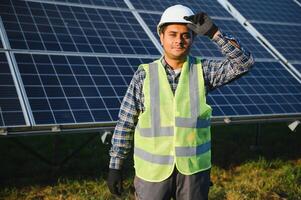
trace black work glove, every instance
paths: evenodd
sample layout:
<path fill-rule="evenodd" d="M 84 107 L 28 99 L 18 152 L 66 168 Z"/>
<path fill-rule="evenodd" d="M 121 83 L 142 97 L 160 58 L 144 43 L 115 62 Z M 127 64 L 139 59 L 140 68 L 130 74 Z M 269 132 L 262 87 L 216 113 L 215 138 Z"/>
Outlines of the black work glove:
<path fill-rule="evenodd" d="M 123 190 L 122 185 L 122 171 L 117 169 L 109 169 L 108 177 L 107 180 L 107 184 L 110 191 L 113 194 L 120 196 Z"/>
<path fill-rule="evenodd" d="M 208 38 L 212 39 L 214 35 L 218 30 L 218 27 L 214 24 L 211 18 L 205 13 L 202 12 L 197 14 L 189 16 L 184 16 L 184 19 L 188 21 L 190 21 L 194 24 L 187 24 L 188 28 L 189 28 L 196 33 L 200 35 L 204 35 L 210 37 Z"/>

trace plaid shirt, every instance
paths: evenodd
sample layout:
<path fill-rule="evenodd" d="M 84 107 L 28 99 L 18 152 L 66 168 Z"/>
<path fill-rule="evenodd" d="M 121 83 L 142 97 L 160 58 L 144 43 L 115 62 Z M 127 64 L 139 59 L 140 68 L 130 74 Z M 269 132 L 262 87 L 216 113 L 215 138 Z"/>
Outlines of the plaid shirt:
<path fill-rule="evenodd" d="M 146 74 L 143 68 L 138 68 L 134 75 L 132 80 L 124 97 L 119 113 L 119 119 L 115 128 L 112 140 L 112 146 L 110 152 L 110 156 L 111 156 L 109 168 L 118 169 L 122 169 L 123 162 L 126 158 L 132 147 L 132 144 L 134 132 L 138 119 L 139 113 L 144 111 L 144 96 L 142 91 L 143 83 Z M 220 34 L 212 40 L 220 47 L 221 51 L 227 58 L 223 60 L 211 60 L 203 59 L 201 60 L 206 89 L 206 91 L 210 91 L 235 79 L 245 73 L 250 69 L 254 62 L 251 54 L 233 44 L 233 40 L 237 45 L 238 43 L 236 39 Z M 161 62 L 165 68 L 168 80 L 174 94 L 179 80 L 180 73 L 175 73 L 171 67 L 166 63 L 164 58 L 161 58 Z"/>

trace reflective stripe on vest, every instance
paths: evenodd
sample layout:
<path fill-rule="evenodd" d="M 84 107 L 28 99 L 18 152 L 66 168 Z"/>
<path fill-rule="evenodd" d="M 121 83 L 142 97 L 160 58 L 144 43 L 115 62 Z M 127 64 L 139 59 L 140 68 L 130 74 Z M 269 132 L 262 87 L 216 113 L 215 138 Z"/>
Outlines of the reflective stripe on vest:
<path fill-rule="evenodd" d="M 147 152 L 142 149 L 135 147 L 134 149 L 135 155 L 146 161 L 159 164 L 173 164 L 174 160 L 173 156 L 167 156 L 157 155 Z M 209 140 L 209 142 L 202 144 L 196 147 L 176 147 L 176 156 L 184 157 L 187 156 L 196 156 L 200 154 L 202 154 L 210 150 L 211 148 L 211 143 Z"/>
<path fill-rule="evenodd" d="M 158 67 L 157 63 L 151 63 L 149 67 L 150 75 L 150 82 L 152 83 L 150 86 L 150 104 L 152 112 L 151 113 L 151 128 L 142 128 L 138 127 L 140 132 L 142 136 L 147 137 L 171 136 L 173 136 L 174 131 L 173 127 L 161 127 L 160 105 L 159 84 L 158 71 Z"/>
<path fill-rule="evenodd" d="M 211 148 L 211 143 L 209 140 L 209 142 L 202 144 L 196 147 L 176 147 L 176 156 L 180 157 L 191 156 L 196 156 L 200 154 L 202 154 L 210 150 Z"/>
<path fill-rule="evenodd" d="M 172 156 L 164 155 L 157 155 L 147 152 L 142 149 L 135 147 L 134 149 L 135 155 L 141 158 L 142 159 L 152 163 L 161 164 L 173 164 L 174 162 L 174 157 Z"/>
<path fill-rule="evenodd" d="M 199 95 L 198 80 L 197 65 L 193 59 L 191 62 L 191 68 L 190 66 L 189 77 L 190 75 L 189 81 L 190 79 L 189 87 L 190 93 L 189 91 L 190 97 L 190 105 L 191 105 L 190 109 L 191 114 L 191 118 L 184 118 L 176 117 L 175 122 L 177 127 L 196 128 L 204 128 L 209 127 L 211 123 L 210 119 L 205 120 L 203 119 L 198 119 L 197 116 L 199 116 Z"/>

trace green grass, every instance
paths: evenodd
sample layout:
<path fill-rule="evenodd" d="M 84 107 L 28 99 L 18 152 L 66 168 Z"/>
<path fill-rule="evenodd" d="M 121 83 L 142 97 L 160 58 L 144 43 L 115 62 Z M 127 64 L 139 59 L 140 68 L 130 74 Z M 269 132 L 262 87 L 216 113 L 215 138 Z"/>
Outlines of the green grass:
<path fill-rule="evenodd" d="M 256 125 L 248 125 L 216 126 L 212 128 L 212 157 L 213 165 L 211 177 L 214 184 L 210 191 L 210 199 L 223 200 L 247 200 L 251 199 L 258 200 L 266 199 L 279 200 L 286 199 L 301 200 L 301 136 L 300 127 L 297 132 L 291 133 L 284 123 L 261 125 L 261 132 L 258 143 L 260 147 L 255 151 L 251 151 L 250 146 L 255 144 Z M 92 136 L 96 136 L 89 144 L 62 166 L 51 167 L 28 153 L 14 142 L 14 138 L 0 138 L 1 161 L 0 170 L 0 199 L 30 199 L 35 200 L 82 199 L 120 199 L 110 195 L 105 183 L 109 158 L 108 153 L 109 147 L 101 144 L 99 135 L 91 134 L 60 135 L 54 136 L 34 136 L 17 138 L 23 143 L 35 149 L 51 161 L 61 161 L 79 145 Z M 134 200 L 132 183 L 134 174 L 130 158 L 124 170 L 124 191 L 122 199 Z"/>
<path fill-rule="evenodd" d="M 256 199 L 260 200 L 265 199 L 289 199 L 296 200 L 301 199 L 301 190 L 300 186 L 301 176 L 301 160 L 296 162 L 287 162 L 279 160 L 268 161 L 262 158 L 257 160 L 248 162 L 239 166 L 231 168 L 230 170 L 225 170 L 217 167 L 213 167 L 212 180 L 216 183 L 210 192 L 211 199 L 222 199 L 241 200 Z"/>

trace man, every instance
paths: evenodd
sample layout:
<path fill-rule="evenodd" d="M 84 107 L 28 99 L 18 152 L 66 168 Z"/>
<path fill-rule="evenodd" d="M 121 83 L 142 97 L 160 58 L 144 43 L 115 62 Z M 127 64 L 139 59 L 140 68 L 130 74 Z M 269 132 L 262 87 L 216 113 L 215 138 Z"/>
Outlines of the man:
<path fill-rule="evenodd" d="M 140 200 L 168 200 L 172 198 L 179 200 L 195 200 L 208 199 L 210 180 L 211 156 L 210 128 L 211 108 L 206 102 L 206 93 L 237 78 L 248 71 L 254 62 L 252 56 L 241 48 L 237 41 L 224 35 L 205 13 L 194 14 L 189 8 L 181 5 L 175 5 L 166 9 L 162 15 L 157 30 L 165 53 L 160 59 L 148 64 L 140 65 L 130 84 L 121 106 L 119 117 L 112 140 L 110 167 L 107 183 L 111 193 L 120 195 L 122 190 L 122 165 L 131 148 L 131 144 L 134 135 L 134 164 L 136 176 L 134 182 L 136 198 Z M 189 52 L 194 39 L 198 34 L 207 36 L 220 47 L 226 59 L 221 61 L 207 60 L 189 56 Z"/>

